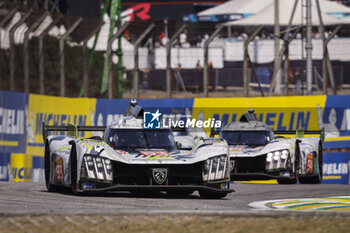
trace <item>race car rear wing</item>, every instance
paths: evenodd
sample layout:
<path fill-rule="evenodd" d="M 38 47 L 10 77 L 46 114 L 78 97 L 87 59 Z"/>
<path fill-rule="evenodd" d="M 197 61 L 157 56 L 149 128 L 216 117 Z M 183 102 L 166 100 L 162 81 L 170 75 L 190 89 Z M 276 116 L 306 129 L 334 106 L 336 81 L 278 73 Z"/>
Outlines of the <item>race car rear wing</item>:
<path fill-rule="evenodd" d="M 287 135 L 296 134 L 300 132 L 300 130 L 292 130 L 290 131 L 273 131 L 275 135 L 276 134 L 283 134 Z M 303 131 L 303 134 L 321 134 L 322 132 L 322 130 L 306 130 L 308 131 Z"/>
<path fill-rule="evenodd" d="M 325 135 L 325 131 L 323 127 L 321 130 L 306 130 L 306 131 L 303 129 L 294 130 L 284 131 L 273 131 L 275 135 L 296 135 L 296 138 L 300 138 L 304 137 L 304 134 L 310 134 L 308 135 L 316 134 L 320 135 L 320 139 L 324 142 Z M 211 132 L 211 133 L 210 137 L 214 137 L 215 135 L 219 135 L 220 133 L 220 131 L 214 131 L 216 132 Z"/>
<path fill-rule="evenodd" d="M 290 131 L 273 131 L 275 135 L 276 134 L 282 134 L 287 135 L 296 134 L 300 131 L 298 130 L 292 130 Z M 320 134 L 324 131 L 320 130 L 307 130 L 309 131 L 304 131 L 303 134 Z M 211 134 L 215 135 L 219 135 L 220 133 L 220 131 L 214 131 L 216 132 L 211 132 Z"/>
<path fill-rule="evenodd" d="M 46 125 L 43 121 L 42 126 L 42 132 L 44 141 L 46 140 L 49 131 L 64 131 L 68 132 L 69 137 L 70 136 L 77 137 L 79 131 L 88 131 L 93 132 L 91 131 L 98 132 L 105 131 L 106 127 L 107 126 L 77 126 L 73 124 L 69 123 L 67 125 L 63 126 L 50 126 Z"/>
<path fill-rule="evenodd" d="M 304 136 L 304 134 L 319 134 L 321 139 L 322 143 L 324 143 L 325 135 L 325 129 L 323 128 L 320 130 L 308 130 L 306 131 L 302 128 L 295 131 L 274 131 L 274 134 L 295 134 L 296 136 L 296 138 L 303 138 Z"/>
<path fill-rule="evenodd" d="M 48 135 L 48 132 L 53 131 L 60 132 L 58 131 L 68 132 L 69 137 L 70 136 L 77 137 L 77 135 L 79 131 L 83 131 L 98 132 L 105 131 L 106 127 L 107 126 L 77 126 L 73 124 L 69 123 L 67 125 L 63 126 L 52 126 L 46 125 L 43 121 L 42 126 L 42 132 L 44 140 L 45 140 Z M 184 128 L 177 127 L 173 127 L 170 129 L 174 132 L 181 132 L 182 135 L 186 135 L 186 129 Z"/>

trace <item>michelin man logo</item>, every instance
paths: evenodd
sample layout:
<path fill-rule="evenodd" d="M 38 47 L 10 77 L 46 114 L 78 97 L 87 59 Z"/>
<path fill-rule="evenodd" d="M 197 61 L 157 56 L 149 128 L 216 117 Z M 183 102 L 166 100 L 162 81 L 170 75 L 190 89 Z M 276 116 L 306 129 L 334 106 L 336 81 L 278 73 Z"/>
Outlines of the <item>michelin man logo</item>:
<path fill-rule="evenodd" d="M 143 124 L 144 128 L 149 129 L 157 129 L 161 128 L 161 123 L 162 115 L 159 111 L 159 109 L 155 112 L 144 112 L 144 116 L 143 117 L 144 121 Z"/>
<path fill-rule="evenodd" d="M 328 119 L 329 123 L 323 122 L 323 116 L 321 107 L 318 105 L 317 104 L 318 123 L 318 125 L 320 129 L 324 128 L 325 130 L 325 137 L 328 138 L 335 137 L 339 137 L 340 133 L 338 127 L 336 126 L 337 120 L 337 114 L 335 108 L 332 108 L 329 114 Z"/>

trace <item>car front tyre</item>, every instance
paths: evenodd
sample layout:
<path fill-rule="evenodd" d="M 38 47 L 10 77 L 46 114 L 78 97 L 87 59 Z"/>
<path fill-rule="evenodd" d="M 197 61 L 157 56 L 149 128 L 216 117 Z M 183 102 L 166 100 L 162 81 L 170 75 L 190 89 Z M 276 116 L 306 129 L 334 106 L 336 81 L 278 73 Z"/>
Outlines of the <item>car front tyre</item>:
<path fill-rule="evenodd" d="M 77 175 L 77 157 L 75 144 L 73 144 L 71 149 L 70 162 L 70 173 L 71 171 L 70 178 L 70 184 L 71 190 L 73 194 L 77 194 L 78 192 Z"/>
<path fill-rule="evenodd" d="M 49 144 L 47 141 L 45 144 L 45 154 L 44 158 L 45 164 L 45 181 L 46 187 L 49 193 L 50 192 L 58 192 L 63 191 L 61 187 L 57 185 L 51 183 L 51 171 L 50 154 Z"/>

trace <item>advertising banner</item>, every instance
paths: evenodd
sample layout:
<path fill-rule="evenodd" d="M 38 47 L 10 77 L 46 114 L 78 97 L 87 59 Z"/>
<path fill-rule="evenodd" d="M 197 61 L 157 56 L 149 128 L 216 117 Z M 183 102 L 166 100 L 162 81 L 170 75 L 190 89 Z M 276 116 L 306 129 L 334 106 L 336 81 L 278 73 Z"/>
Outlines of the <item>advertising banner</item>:
<path fill-rule="evenodd" d="M 68 122 L 77 125 L 92 125 L 95 111 L 96 99 L 82 98 L 65 98 L 49 96 L 45 96 L 32 94 L 29 96 L 28 127 L 28 139 L 27 154 L 44 156 L 44 145 L 42 133 L 42 122 L 48 125 L 67 125 Z M 81 132 L 79 136 L 84 137 L 92 136 L 90 132 Z M 65 134 L 62 132 L 51 132 L 58 134 Z"/>
<path fill-rule="evenodd" d="M 350 166 L 350 153 L 348 152 L 336 152 L 332 153 L 324 153 L 323 160 L 323 179 L 322 183 L 325 184 L 350 184 L 350 178 L 349 174 Z"/>
<path fill-rule="evenodd" d="M 28 103 L 28 96 L 27 94 L 12 92 L 0 91 L 0 153 L 25 153 L 26 147 L 26 123 Z"/>
<path fill-rule="evenodd" d="M 193 99 L 146 99 L 142 100 L 138 100 L 137 104 L 143 107 L 144 111 L 154 111 L 159 110 L 164 115 L 169 116 L 184 115 L 187 113 L 191 114 L 193 103 Z M 106 125 L 110 123 L 115 119 L 122 115 L 124 115 L 129 105 L 130 100 L 122 99 L 115 99 L 111 100 L 103 99 L 97 99 L 95 117 L 93 121 L 95 125 L 101 126 Z"/>
<path fill-rule="evenodd" d="M 9 153 L 0 153 L 0 181 L 9 181 L 9 177 L 11 166 L 10 168 L 10 164 L 11 154 Z"/>
<path fill-rule="evenodd" d="M 31 155 L 23 154 L 11 154 L 11 162 L 10 181 L 17 182 L 28 181 L 32 181 L 32 157 Z"/>
<path fill-rule="evenodd" d="M 269 97 L 247 98 L 197 98 L 194 100 L 193 113 L 193 117 L 206 119 L 213 118 L 217 120 L 221 120 L 223 126 L 234 121 L 238 121 L 240 116 L 248 111 L 248 109 L 254 109 L 259 120 L 264 122 L 275 130 L 284 131 L 295 130 L 303 127 L 306 130 L 319 130 L 318 118 L 321 113 L 322 116 L 322 109 L 324 108 L 326 100 L 326 96 L 294 96 L 292 97 Z M 221 128 L 205 128 L 206 132 L 218 132 Z"/>
<path fill-rule="evenodd" d="M 324 128 L 326 137 L 324 146 L 326 150 L 350 148 L 350 95 L 343 96 L 304 96 L 282 97 L 232 98 L 206 98 L 184 99 L 147 99 L 137 100 L 137 104 L 150 114 L 150 126 L 156 115 L 163 125 L 170 122 L 181 123 L 182 119 L 187 119 L 191 127 L 187 127 L 187 132 L 192 136 L 208 136 L 212 133 L 219 132 L 221 127 L 228 123 L 239 120 L 240 116 L 253 108 L 259 120 L 264 122 L 275 130 L 286 131 L 302 128 L 306 130 L 318 130 Z M 35 181 L 42 182 L 44 178 L 44 144 L 42 134 L 42 121 L 49 125 L 65 125 L 69 122 L 76 125 L 88 125 L 103 126 L 108 124 L 125 113 L 130 104 L 130 99 L 111 99 L 67 98 L 0 91 L 0 181 Z M 324 156 L 324 183 L 336 183 L 349 184 L 350 155 L 346 152 L 326 152 Z M 89 137 L 96 134 L 89 132 L 80 132 L 79 137 Z M 197 127 L 197 120 L 203 121 L 202 127 Z M 65 134 L 62 132 L 51 132 L 57 134 Z M 218 120 L 221 124 L 216 124 Z"/>
<path fill-rule="evenodd" d="M 45 164 L 44 157 L 42 156 L 33 156 L 32 159 L 32 181 L 35 182 L 44 182 L 45 180 Z"/>
<path fill-rule="evenodd" d="M 326 135 L 326 141 L 324 145 L 324 149 L 335 149 L 350 148 L 350 95 L 340 95 L 338 96 L 327 96 L 325 107 L 322 114 L 318 118 L 318 124 L 321 129 L 321 127 L 325 128 Z"/>
<path fill-rule="evenodd" d="M 326 132 L 332 132 L 328 134 L 329 137 L 347 136 L 350 141 L 350 95 L 340 95 L 338 96 L 327 96 L 326 103 L 323 114 L 323 118 L 319 122 L 320 127 L 325 127 Z"/>

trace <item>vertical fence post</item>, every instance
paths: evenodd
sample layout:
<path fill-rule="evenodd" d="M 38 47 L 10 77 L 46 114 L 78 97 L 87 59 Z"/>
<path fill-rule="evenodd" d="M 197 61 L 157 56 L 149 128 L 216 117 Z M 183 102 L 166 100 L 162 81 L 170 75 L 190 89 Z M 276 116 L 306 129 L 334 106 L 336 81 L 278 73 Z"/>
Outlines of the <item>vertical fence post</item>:
<path fill-rule="evenodd" d="M 330 58 L 329 59 L 328 47 L 328 43 L 329 43 L 331 39 L 333 39 L 337 32 L 341 29 L 343 25 L 338 25 L 328 37 L 325 42 L 326 52 L 325 57 L 326 55 L 326 65 L 328 70 L 328 74 L 330 79 L 330 83 L 332 88 L 332 94 L 335 95 L 336 93 L 336 85 L 334 76 L 333 69 Z"/>
<path fill-rule="evenodd" d="M 3 27 L 8 21 L 8 20 L 12 18 L 13 16 L 17 11 L 17 6 L 13 8 L 5 15 L 5 16 L 0 22 L 0 28 L 4 28 Z M 0 32 L 0 50 L 2 47 L 1 33 L 1 29 Z M 5 3 L 5 8 L 6 6 L 6 1 Z"/>
<path fill-rule="evenodd" d="M 324 26 L 321 11 L 320 7 L 319 0 L 316 0 L 317 14 L 318 12 L 319 22 L 320 22 L 319 31 L 323 44 L 323 51 L 322 66 L 322 70 L 323 94 L 327 94 L 327 70 L 326 55 L 327 51 L 326 40 L 324 30 Z"/>
<path fill-rule="evenodd" d="M 224 26 L 222 23 L 210 36 L 204 43 L 204 59 L 203 63 L 204 67 L 203 72 L 203 95 L 204 97 L 208 97 L 209 94 L 208 93 L 209 77 L 208 62 L 208 53 L 209 45 L 216 36 L 217 36 Z"/>
<path fill-rule="evenodd" d="M 166 46 L 167 66 L 166 80 L 167 94 L 167 98 L 171 98 L 172 94 L 172 92 L 171 87 L 172 89 L 171 82 L 172 81 L 171 78 L 172 77 L 171 70 L 171 48 L 173 43 L 177 38 L 186 28 L 186 24 L 183 24 L 175 33 L 168 42 Z"/>
<path fill-rule="evenodd" d="M 249 62 L 249 57 L 248 48 L 249 44 L 255 37 L 263 28 L 264 26 L 262 25 L 260 25 L 256 27 L 254 31 L 248 38 L 244 43 L 244 62 L 243 66 L 244 72 L 244 81 L 243 79 L 244 87 L 244 96 L 247 97 L 249 96 L 249 85 L 250 81 Z"/>
<path fill-rule="evenodd" d="M 134 68 L 133 87 L 132 86 L 133 93 L 133 98 L 138 99 L 139 97 L 139 55 L 138 51 L 141 41 L 152 31 L 155 26 L 155 24 L 153 22 L 152 24 L 148 26 L 148 27 L 139 37 L 136 41 L 134 45 Z"/>
<path fill-rule="evenodd" d="M 33 30 L 39 26 L 39 25 L 49 14 L 50 13 L 46 12 L 37 19 L 28 29 L 25 33 L 24 38 L 24 91 L 27 93 L 29 93 L 29 70 L 29 51 L 28 47 L 29 43 L 29 35 Z"/>
<path fill-rule="evenodd" d="M 284 44 L 285 45 L 290 31 L 291 31 L 292 22 L 294 18 L 298 3 L 299 0 L 295 0 L 290 18 L 288 24 L 287 28 L 285 31 L 283 39 L 284 40 Z M 270 84 L 269 90 L 268 92 L 268 96 L 271 96 L 275 86 L 276 80 L 278 74 L 278 70 L 274 69 L 274 70 Z M 274 58 L 277 59 L 276 64 L 275 62 L 276 66 L 274 67 L 281 66 L 282 61 L 284 53 L 285 47 L 285 46 L 283 46 L 280 50 L 278 58 Z M 289 40 L 288 44 L 290 42 Z"/>
<path fill-rule="evenodd" d="M 44 64 L 44 53 L 43 49 L 44 45 L 44 38 L 55 25 L 61 20 L 62 16 L 59 16 L 53 20 L 48 26 L 39 36 L 39 43 L 38 47 L 39 59 L 39 82 L 40 94 L 43 95 L 45 94 L 45 83 Z"/>
<path fill-rule="evenodd" d="M 301 30 L 302 26 L 297 28 L 296 28 L 293 33 L 289 38 L 285 37 L 284 37 L 283 41 L 283 45 L 280 51 L 277 62 L 278 63 L 280 67 L 281 66 L 284 54 L 285 56 L 286 54 L 286 59 L 284 60 L 288 60 L 289 59 L 289 55 L 287 54 L 289 47 L 290 42 L 296 37 L 297 33 Z M 268 96 L 271 96 L 274 86 L 277 72 L 277 70 L 274 70 L 272 77 L 268 94 Z M 289 34 L 290 30 L 286 29 L 285 34 Z"/>
<path fill-rule="evenodd" d="M 122 27 L 117 32 L 117 33 L 112 36 L 108 42 L 107 48 L 108 64 L 108 98 L 111 99 L 113 98 L 113 74 L 112 70 L 113 66 L 112 59 L 112 45 L 115 40 L 122 35 L 129 25 L 129 22 L 127 22 L 122 25 Z"/>
<path fill-rule="evenodd" d="M 290 62 L 289 59 L 289 47 L 286 47 L 285 54 L 284 66 L 285 82 L 284 88 L 282 93 L 284 94 L 282 95 L 287 95 L 288 97 L 289 93 L 289 72 L 290 68 L 289 63 Z"/>
<path fill-rule="evenodd" d="M 45 10 L 48 11 L 49 10 L 48 7 L 48 1 L 50 0 L 45 0 L 44 2 L 44 6 L 43 4 Z"/>
<path fill-rule="evenodd" d="M 65 96 L 65 65 L 64 50 L 64 46 L 66 38 L 75 30 L 82 21 L 84 19 L 81 17 L 79 17 L 66 32 L 64 35 L 63 34 L 59 40 L 60 61 L 60 96 L 63 97 Z"/>
<path fill-rule="evenodd" d="M 10 30 L 10 60 L 9 64 L 10 72 L 10 91 L 15 91 L 15 49 L 14 36 L 15 32 L 18 28 L 20 26 L 29 18 L 33 11 L 33 9 L 30 9 L 29 11 L 25 13 L 22 17 Z"/>
<path fill-rule="evenodd" d="M 2 28 L 9 19 L 11 19 L 18 10 L 17 6 L 13 8 L 5 15 L 5 16 L 0 22 L 0 28 Z"/>
<path fill-rule="evenodd" d="M 89 78 L 88 57 L 88 53 L 87 44 L 88 42 L 91 38 L 93 36 L 98 32 L 104 23 L 105 22 L 100 22 L 95 28 L 83 41 L 83 76 L 84 86 L 83 84 L 84 92 L 84 97 L 88 97 Z"/>

